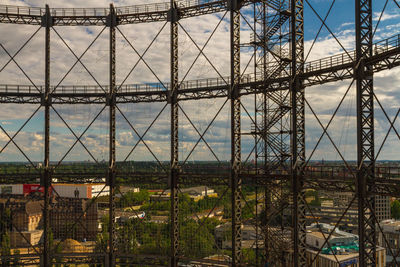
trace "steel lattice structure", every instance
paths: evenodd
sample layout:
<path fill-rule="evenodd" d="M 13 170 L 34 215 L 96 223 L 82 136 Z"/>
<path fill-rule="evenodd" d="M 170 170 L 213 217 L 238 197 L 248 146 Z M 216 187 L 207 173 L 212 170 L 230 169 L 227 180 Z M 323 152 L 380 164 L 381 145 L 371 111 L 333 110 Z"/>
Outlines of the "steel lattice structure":
<path fill-rule="evenodd" d="M 384 169 L 377 168 L 374 140 L 374 101 L 384 110 L 373 90 L 373 73 L 400 66 L 400 35 L 373 43 L 372 0 L 356 0 L 355 50 L 312 61 L 306 61 L 304 45 L 304 7 L 308 0 L 266 1 L 244 0 L 198 0 L 172 1 L 168 3 L 123 7 L 71 9 L 67 8 L 0 6 L 0 23 L 37 25 L 45 29 L 45 70 L 44 85 L 15 85 L 0 81 L 0 103 L 37 104 L 44 108 L 44 153 L 43 166 L 38 168 L 26 157 L 33 166 L 20 173 L 0 173 L 1 184 L 18 183 L 39 179 L 44 189 L 43 206 L 43 244 L 40 248 L 32 246 L 34 252 L 15 256 L 2 255 L 2 264 L 11 258 L 21 258 L 24 265 L 41 264 L 45 266 L 65 262 L 110 266 L 131 266 L 135 264 L 148 264 L 176 266 L 180 263 L 247 265 L 263 266 L 267 262 L 280 266 L 311 266 L 320 252 L 313 258 L 307 257 L 306 232 L 307 217 L 317 220 L 305 197 L 305 189 L 352 192 L 355 196 L 335 226 L 336 228 L 351 205 L 357 198 L 359 245 L 359 266 L 376 266 L 377 235 L 380 230 L 376 213 L 377 197 L 400 197 L 400 182 Z M 305 109 L 309 108 L 333 145 L 337 149 L 327 130 L 322 124 L 304 95 L 307 87 L 353 78 L 357 88 L 357 165 L 352 167 L 344 160 L 344 172 L 333 168 L 310 168 L 306 153 Z M 89 254 L 71 253 L 60 254 L 52 249 L 51 213 L 53 204 L 50 194 L 54 179 L 75 183 L 104 176 L 109 187 L 107 239 L 101 252 L 97 251 Z M 50 112 L 54 111 L 72 132 L 78 144 L 86 129 L 80 137 L 68 125 L 53 106 L 57 104 L 95 104 L 103 106 L 109 112 L 108 133 L 109 154 L 105 176 L 102 169 L 81 170 L 77 172 L 56 169 L 50 162 L 51 124 Z M 140 172 L 123 168 L 116 159 L 116 114 L 120 113 L 135 133 L 135 127 L 117 106 L 123 104 L 148 103 L 161 102 L 170 107 L 170 158 L 168 164 L 157 161 L 163 171 Z M 229 241 L 230 259 L 218 260 L 193 258 L 184 251 L 181 227 L 186 222 L 181 210 L 180 196 L 184 185 L 223 186 L 230 195 Z M 193 170 L 187 167 L 179 152 L 179 127 L 181 118 L 187 119 L 208 147 L 204 134 L 195 127 L 180 104 L 185 101 L 224 98 L 230 106 L 230 161 L 227 172 L 215 174 L 206 169 Z M 54 26 L 96 26 L 109 28 L 109 83 L 93 85 L 51 85 L 51 49 L 50 32 L 54 31 L 72 53 L 77 61 L 84 65 L 56 30 Z M 179 32 L 181 20 L 220 12 L 229 13 L 230 35 L 230 76 L 186 81 L 179 76 Z M 166 229 L 169 239 L 167 244 L 159 244 L 161 253 L 137 254 L 121 249 L 121 241 L 130 233 L 122 231 L 116 221 L 118 209 L 116 196 L 124 197 L 120 189 L 120 185 L 143 185 L 156 184 L 170 191 L 168 220 Z M 119 25 L 164 22 L 170 26 L 170 81 L 164 83 L 119 85 L 116 81 L 116 33 L 120 33 L 136 52 Z M 255 219 L 251 222 L 256 229 L 255 262 L 245 262 L 242 245 L 243 211 L 248 203 L 241 190 L 248 185 L 255 188 Z M 254 114 L 251 133 L 243 131 L 242 120 L 245 113 L 251 117 L 242 102 L 242 97 L 254 96 Z M 254 140 L 255 165 L 250 167 L 242 155 L 242 137 L 249 134 Z M 243 46 L 253 48 L 254 72 L 247 75 L 241 69 L 241 50 Z M 246 23 L 252 30 L 251 42 L 244 45 L 240 38 L 241 25 Z M 245 8 L 251 8 L 253 12 L 251 25 L 241 11 Z M 2 128 L 10 141 L 23 153 L 14 140 L 19 131 L 13 137 Z M 260 218 L 258 205 L 264 206 L 264 218 Z M 11 61 L 17 63 L 12 55 L 2 46 Z M 385 113 L 386 117 L 398 136 L 394 124 Z M 80 223 L 81 215 L 74 223 L 70 230 Z M 326 244 L 333 232 L 324 237 Z M 391 251 L 395 265 L 397 255 Z M 203 56 L 203 50 L 192 40 Z M 202 231 L 201 223 L 195 232 Z M 162 227 L 158 225 L 154 237 Z M 142 136 L 138 135 L 140 140 L 146 145 Z M 216 208 L 217 202 L 208 215 Z"/>

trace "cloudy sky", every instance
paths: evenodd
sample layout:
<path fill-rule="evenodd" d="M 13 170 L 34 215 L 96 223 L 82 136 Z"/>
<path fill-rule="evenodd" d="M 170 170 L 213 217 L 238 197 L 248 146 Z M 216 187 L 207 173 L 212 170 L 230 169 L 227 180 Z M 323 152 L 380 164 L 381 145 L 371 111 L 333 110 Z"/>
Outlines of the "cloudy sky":
<path fill-rule="evenodd" d="M 51 34 L 51 84 L 56 85 L 92 85 L 108 83 L 108 29 L 101 26 L 89 27 L 55 27 Z M 108 160 L 108 109 L 101 105 L 54 105 L 51 115 L 51 161 L 98 160 Z M 229 75 L 229 14 L 224 12 L 180 21 L 179 37 L 180 79 L 191 80 Z M 169 76 L 169 23 L 156 23 L 119 26 L 117 33 L 117 82 L 127 84 L 168 82 Z M 221 99 L 180 102 L 180 160 L 228 160 L 230 153 L 230 113 L 229 102 Z M 117 160 L 169 160 L 169 106 L 164 103 L 141 103 L 137 104 L 119 104 L 117 111 Z M 44 74 L 44 31 L 37 26 L 2 24 L 0 28 L 0 42 L 8 52 L 0 49 L 0 84 L 30 85 L 29 77 L 35 85 L 42 85 Z M 43 159 L 43 109 L 34 105 L 0 104 L 0 125 L 7 133 L 0 131 L 0 161 L 27 161 L 20 148 L 30 160 L 39 161 Z M 310 5 L 305 4 L 305 33 L 307 61 L 345 52 L 324 26 L 310 51 L 311 45 L 322 24 L 312 8 L 324 19 L 332 4 L 332 0 L 309 0 Z M 355 88 L 353 84 L 327 131 L 345 159 L 355 159 L 356 138 L 355 117 Z M 344 81 L 306 88 L 307 99 L 323 125 L 327 124 L 351 82 Z M 351 51 L 354 47 L 354 1 L 336 0 L 332 7 L 326 23 L 345 49 Z M 394 69 L 375 74 L 375 90 L 390 119 L 394 118 L 398 110 L 400 69 Z M 381 18 L 374 37 L 375 41 L 399 34 L 400 12 L 393 0 L 389 0 L 384 13 L 380 15 L 386 1 L 374 1 L 374 26 Z M 0 0 L 0 4 L 6 5 L 43 6 L 47 3 L 52 7 L 108 7 L 110 2 L 100 0 L 78 1 L 32 0 L 26 1 Z M 318 141 L 323 129 L 307 107 L 306 126 L 306 137 L 308 157 Z M 400 141 L 392 129 L 377 159 L 399 159 Z M 376 132 L 376 154 L 390 126 L 390 124 L 376 102 L 375 118 Z M 331 159 L 341 159 L 326 135 L 321 141 L 312 156 L 312 160 Z M 243 132 L 250 132 L 254 113 L 254 96 L 242 97 L 243 104 L 242 121 Z M 250 73 L 254 72 L 253 62 L 246 68 L 252 57 L 252 50 L 243 46 L 241 59 L 243 72 Z M 255 157 L 251 154 L 255 139 L 245 134 L 242 139 L 243 149 L 243 159 Z M 81 59 L 91 74 L 79 63 L 72 68 L 76 60 L 58 35 L 69 45 L 76 55 L 80 56 L 94 39 L 97 39 Z M 33 38 L 14 59 L 27 75 L 13 62 L 2 68 L 9 60 L 7 53 L 13 54 L 38 30 Z M 249 25 L 242 19 L 241 39 L 243 43 L 249 42 L 251 31 Z M 161 1 L 144 1 L 122 0 L 114 2 L 115 6 L 127 6 Z M 248 22 L 253 24 L 252 9 L 246 8 L 241 11 Z M 9 141 L 7 134 L 11 136 L 24 125 L 23 129 L 14 139 L 19 149 L 11 142 L 4 148 Z M 200 54 L 192 39 L 202 48 L 212 33 L 212 37 L 203 50 L 206 57 Z M 87 147 L 88 151 L 75 139 L 84 132 L 81 142 Z M 129 43 L 141 54 L 145 53 L 142 61 Z M 396 121 L 395 125 L 400 133 L 400 122 Z M 203 135 L 204 140 L 199 140 L 199 133 Z M 142 143 L 138 137 L 144 135 Z M 90 128 L 84 131 L 92 121 Z M 64 121 L 71 127 L 70 131 Z"/>

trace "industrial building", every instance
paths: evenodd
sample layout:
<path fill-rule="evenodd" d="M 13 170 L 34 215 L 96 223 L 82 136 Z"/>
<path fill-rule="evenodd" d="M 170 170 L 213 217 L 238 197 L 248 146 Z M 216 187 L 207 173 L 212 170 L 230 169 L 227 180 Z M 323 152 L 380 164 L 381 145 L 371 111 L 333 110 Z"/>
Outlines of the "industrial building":
<path fill-rule="evenodd" d="M 342 231 L 337 228 L 328 224 L 318 223 L 307 226 L 307 230 L 306 241 L 308 246 L 316 249 L 321 250 L 321 254 L 333 254 L 331 253 L 340 254 L 342 251 L 342 249 L 348 252 L 351 251 L 358 251 L 358 235 L 352 234 Z"/>
<path fill-rule="evenodd" d="M 321 223 L 315 223 L 307 227 L 306 241 L 307 245 L 307 266 L 316 267 L 322 266 L 331 267 L 342 267 L 344 266 L 359 267 L 359 237 L 356 235 L 342 231 L 330 225 Z M 376 251 L 377 267 L 382 267 L 386 266 L 386 250 L 382 247 L 377 247 Z"/>
<path fill-rule="evenodd" d="M 314 250 L 306 249 L 307 261 L 307 266 L 314 267 L 359 267 L 359 254 L 358 252 L 343 254 L 336 255 L 324 254 L 320 254 L 319 253 L 317 257 L 318 250 Z M 376 257 L 377 261 L 375 267 L 386 267 L 386 260 L 385 249 L 381 247 L 377 247 L 376 252 Z"/>
<path fill-rule="evenodd" d="M 309 222 L 314 223 L 314 217 L 319 218 L 319 222 L 326 223 L 334 222 L 343 215 L 343 217 L 339 223 L 340 228 L 351 233 L 357 234 L 358 228 L 358 202 L 353 192 L 330 191 L 322 190 L 318 192 L 321 198 L 329 199 L 321 201 L 321 206 L 311 207 L 313 216 L 309 216 Z M 391 218 L 390 211 L 390 199 L 386 196 L 377 196 L 375 199 L 377 221 L 387 220 Z M 367 216 L 370 211 L 367 208 Z"/>
<path fill-rule="evenodd" d="M 380 226 L 382 230 L 378 235 L 379 245 L 385 248 L 386 250 L 386 255 L 388 259 L 388 262 L 391 262 L 394 257 L 393 258 L 393 254 L 396 258 L 396 262 L 400 262 L 400 254 L 399 256 L 400 248 L 400 221 L 392 219 L 391 220 L 387 220 L 383 221 L 380 222 Z"/>
<path fill-rule="evenodd" d="M 43 241 L 43 200 L 15 198 L 0 198 L 0 207 L 1 235 L 5 234 L 9 234 L 11 247 L 28 247 L 37 245 Z M 74 198 L 60 198 L 53 200 L 50 206 L 49 215 L 50 228 L 54 239 L 61 239 L 72 238 L 78 240 L 95 240 L 98 232 L 98 217 L 97 204 L 89 200 Z"/>
<path fill-rule="evenodd" d="M 242 240 L 241 240 L 243 248 L 249 248 L 256 247 L 256 242 L 260 242 L 258 245 L 263 247 L 263 242 L 256 236 L 261 234 L 261 229 L 256 227 L 255 225 L 246 224 L 241 226 L 242 234 Z M 229 235 L 231 224 L 226 222 L 225 224 L 221 224 L 216 227 L 214 231 L 215 231 L 215 236 L 216 242 L 219 248 L 224 249 L 231 248 L 231 244 Z"/>
<path fill-rule="evenodd" d="M 205 197 L 218 197 L 218 194 L 213 191 L 215 190 L 206 186 L 195 186 L 197 187 L 182 188 L 178 191 L 182 194 L 187 194 L 193 201 L 197 201 L 202 199 Z M 158 201 L 169 200 L 170 198 L 171 192 L 168 188 L 167 190 L 163 190 L 156 194 L 152 195 L 151 196 L 151 200 L 154 201 Z"/>
<path fill-rule="evenodd" d="M 50 193 L 56 197 L 67 198 L 75 198 L 90 199 L 94 197 L 101 196 L 105 196 L 109 195 L 109 187 L 103 183 L 72 184 L 63 184 L 59 183 L 57 184 L 53 184 L 49 189 Z M 0 191 L 3 196 L 19 196 L 23 195 L 26 196 L 34 194 L 41 194 L 44 192 L 44 188 L 38 184 L 2 184 L 0 187 Z"/>

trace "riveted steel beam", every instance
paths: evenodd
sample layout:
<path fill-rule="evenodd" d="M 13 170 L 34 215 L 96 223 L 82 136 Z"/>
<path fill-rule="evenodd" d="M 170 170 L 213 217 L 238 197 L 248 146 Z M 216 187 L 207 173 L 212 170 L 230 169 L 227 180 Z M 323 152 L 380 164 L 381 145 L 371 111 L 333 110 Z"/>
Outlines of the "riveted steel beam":
<path fill-rule="evenodd" d="M 356 0 L 356 17 L 356 64 L 355 68 L 357 111 L 357 182 L 358 208 L 358 223 L 359 245 L 359 263 L 360 267 L 369 266 L 376 266 L 377 262 L 376 255 L 376 219 L 370 214 L 375 214 L 375 198 L 369 193 L 374 191 L 375 167 L 374 140 L 374 126 L 373 71 L 372 66 L 364 62 L 372 56 L 372 38 L 373 34 L 372 23 L 372 0 Z"/>
<path fill-rule="evenodd" d="M 290 90 L 291 96 L 291 148 L 292 158 L 291 162 L 292 180 L 293 206 L 292 214 L 293 220 L 293 258 L 294 266 L 306 266 L 306 241 L 305 198 L 303 189 L 304 183 L 305 145 L 305 99 L 303 82 L 300 77 L 304 71 L 304 39 L 303 0 L 291 0 L 291 72 Z"/>
<path fill-rule="evenodd" d="M 231 84 L 229 92 L 231 103 L 231 183 L 232 205 L 232 266 L 239 266 L 242 258 L 241 243 L 242 238 L 241 233 L 241 184 L 242 182 L 240 174 L 241 168 L 241 102 L 239 94 L 239 86 L 241 73 L 240 70 L 240 10 L 239 1 L 235 0 L 230 0 L 230 30 L 231 78 Z"/>
<path fill-rule="evenodd" d="M 114 221 L 115 217 L 115 213 L 116 173 L 116 103 L 115 101 L 116 79 L 116 16 L 114 7 L 111 3 L 110 8 L 110 12 L 107 21 L 110 32 L 109 33 L 109 91 L 107 97 L 107 104 L 109 108 L 109 159 L 108 166 L 107 183 L 110 192 L 109 197 L 109 243 L 108 245 L 109 249 L 108 262 L 109 266 L 115 266 L 116 241 L 116 230 Z"/>
<path fill-rule="evenodd" d="M 45 14 L 42 18 L 41 24 L 45 29 L 45 91 L 42 97 L 42 106 L 44 106 L 44 162 L 42 171 L 41 184 L 44 188 L 44 195 L 43 218 L 43 253 L 41 262 L 45 267 L 50 266 L 51 259 L 50 258 L 49 233 L 49 203 L 50 199 L 49 198 L 49 187 L 51 186 L 50 155 L 50 109 L 51 105 L 50 90 L 50 30 L 52 26 L 52 18 L 50 12 L 49 6 L 47 4 L 45 10 L 46 10 Z"/>
<path fill-rule="evenodd" d="M 178 265 L 179 235 L 179 229 L 178 214 L 179 210 L 178 187 L 179 172 L 178 141 L 178 129 L 179 111 L 177 98 L 179 86 L 178 73 L 179 75 L 178 62 L 178 24 L 179 16 L 177 7 L 175 1 L 171 0 L 171 8 L 168 13 L 168 19 L 170 22 L 170 79 L 171 84 L 168 98 L 171 110 L 170 117 L 170 121 L 171 139 L 170 143 L 171 147 L 170 164 L 170 174 L 169 180 L 171 191 L 171 258 L 170 265 L 174 267 Z"/>

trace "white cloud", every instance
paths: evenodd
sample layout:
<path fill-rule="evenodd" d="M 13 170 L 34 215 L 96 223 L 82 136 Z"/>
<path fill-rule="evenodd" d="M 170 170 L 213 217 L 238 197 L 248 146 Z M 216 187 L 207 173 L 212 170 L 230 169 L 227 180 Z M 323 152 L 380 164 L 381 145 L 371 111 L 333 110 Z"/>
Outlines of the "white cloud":
<path fill-rule="evenodd" d="M 350 81 L 346 81 L 319 86 L 306 89 L 308 99 L 324 124 L 328 122 L 331 114 L 347 87 Z M 229 22 L 226 16 L 203 52 L 222 76 L 229 76 L 230 70 Z M 44 54 L 43 29 L 37 35 L 15 59 L 26 72 L 35 84 L 42 85 L 44 81 Z M 203 137 L 207 141 L 221 160 L 227 160 L 230 156 L 230 111 L 229 102 Z M 352 94 L 330 128 L 329 132 L 349 158 L 354 156 L 352 146 L 355 139 L 353 128 L 354 114 L 344 112 L 356 108 L 351 103 L 354 99 L 354 88 Z M 143 58 L 162 82 L 169 80 L 169 26 L 168 23 Z M 108 29 L 106 29 L 82 59 L 84 63 L 100 84 L 108 84 Z M 170 111 L 168 106 L 151 129 L 145 134 L 144 140 L 160 161 L 169 159 Z M 107 107 L 82 138 L 83 142 L 93 154 L 96 159 L 108 159 L 108 112 Z M 43 140 L 43 107 L 40 111 L 16 138 L 22 149 L 36 160 L 42 160 Z M 180 104 L 199 131 L 203 132 L 226 99 L 206 100 L 181 102 Z M 103 106 L 99 105 L 56 105 L 55 108 L 68 123 L 75 133 L 79 136 Z M 165 104 L 163 103 L 142 103 L 140 104 L 119 104 L 120 108 L 141 136 Z M 53 31 L 51 37 L 51 82 L 56 85 L 75 62 L 75 58 Z M 141 55 L 165 23 L 164 22 L 147 24 L 127 25 L 118 27 Z M 75 137 L 52 110 L 51 115 L 51 150 L 52 160 L 59 160 L 75 141 Z M 181 20 L 180 23 L 196 42 L 201 49 L 224 13 Z M 59 27 L 55 28 L 79 57 L 102 28 L 103 27 Z M 399 72 L 396 68 L 376 75 L 375 86 L 378 96 L 385 106 L 393 108 L 398 107 L 398 98 L 396 94 Z M 0 41 L 13 55 L 37 27 L 20 25 L 0 24 Z M 12 133 L 30 116 L 37 106 L 33 105 L 23 105 L 1 104 L 0 109 L 0 117 L 5 128 Z M 117 32 L 117 83 L 123 81 L 139 58 L 119 32 Z M 122 116 L 117 112 L 117 154 L 119 161 L 126 157 L 139 138 Z M 179 34 L 179 77 L 183 78 L 200 52 L 181 28 Z M 199 139 L 199 135 L 179 110 L 180 159 L 184 159 Z M 341 46 L 330 36 L 319 38 L 312 49 L 308 60 L 314 60 L 343 52 Z M 187 76 L 186 80 L 214 77 L 219 76 L 204 56 L 201 55 Z M 60 85 L 97 84 L 78 62 Z M 144 63 L 140 62 L 126 80 L 126 84 L 153 82 L 159 81 Z M 28 84 L 30 83 L 12 61 L 0 75 L 0 83 Z M 321 132 L 321 128 L 309 112 L 307 112 L 307 138 L 308 148 L 312 148 Z M 341 28 L 346 28 L 336 34 L 343 46 L 350 51 L 354 48 L 354 31 L 348 28 L 354 23 L 342 23 Z M 199 142 L 191 159 L 210 159 L 214 157 L 204 142 Z M 108 7 L 109 2 L 92 0 L 85 2 L 74 0 L 63 3 L 65 7 L 100 6 Z M 328 159 L 338 157 L 328 142 L 324 141 L 314 157 Z M 65 160 L 89 159 L 91 158 L 78 142 Z M 153 157 L 141 142 L 130 157 L 136 160 L 152 160 Z M 376 39 L 389 37 L 397 32 L 397 27 L 388 25 L 378 30 Z M 13 159 L 23 159 L 18 151 L 11 146 L 0 156 L 0 160 Z M 9 4 L 44 6 L 44 1 L 35 0 L 24 2 L 7 0 L 2 2 Z M 254 113 L 254 97 L 243 97 L 243 104 L 250 113 Z M 243 110 L 242 117 L 243 131 L 250 132 L 252 123 Z M 252 52 L 243 49 L 241 65 L 243 71 L 251 57 Z M 242 21 L 243 30 L 241 36 L 243 42 L 249 41 L 250 28 Z M 251 151 L 252 144 L 249 137 L 243 136 L 243 151 Z M 385 122 L 381 116 L 376 120 L 379 127 L 379 134 L 384 134 Z M 150 1 L 118 1 L 118 6 L 149 2 Z M 0 50 L 0 67 L 10 59 L 4 52 Z M 396 19 L 398 14 L 386 13 L 382 20 Z M 307 52 L 311 45 L 312 40 L 306 40 L 305 47 Z M 0 141 L 4 143 L 8 141 L 5 135 L 0 135 Z M 52 8 L 59 4 L 54 1 L 47 1 Z M 247 73 L 254 72 L 252 61 Z M 347 128 L 343 128 L 343 120 Z M 392 151 L 385 155 L 393 155 Z"/>
<path fill-rule="evenodd" d="M 378 21 L 379 19 L 383 22 L 384 21 L 393 19 L 400 18 L 400 14 L 398 13 L 390 13 L 386 11 L 382 15 L 382 17 L 380 12 L 376 12 L 375 11 L 374 16 L 373 20 L 375 21 Z"/>

